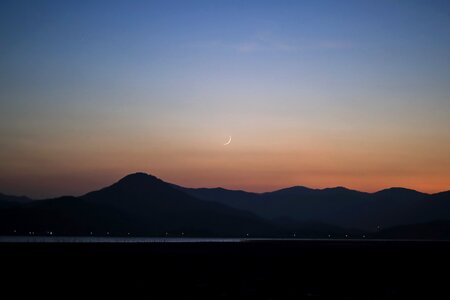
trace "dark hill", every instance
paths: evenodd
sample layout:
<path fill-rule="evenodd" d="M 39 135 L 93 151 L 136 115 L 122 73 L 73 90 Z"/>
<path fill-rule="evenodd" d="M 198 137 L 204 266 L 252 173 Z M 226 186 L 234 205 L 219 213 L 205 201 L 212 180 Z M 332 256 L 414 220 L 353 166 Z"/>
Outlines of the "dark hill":
<path fill-rule="evenodd" d="M 176 189 L 171 185 L 153 176 L 142 173 L 136 173 L 127 176 L 116 183 L 108 187 L 81 197 L 84 201 L 117 209 L 145 222 L 148 227 L 160 232 L 169 231 L 216 235 L 220 233 L 226 234 L 241 235 L 245 233 L 256 234 L 260 232 L 270 232 L 270 224 L 251 213 L 239 210 L 217 203 L 200 200 Z"/>
<path fill-rule="evenodd" d="M 382 230 L 376 236 L 377 238 L 398 239 L 425 239 L 446 240 L 450 239 L 450 220 L 439 220 L 435 221 L 426 223 L 414 224 L 397 226 Z"/>
<path fill-rule="evenodd" d="M 392 188 L 373 193 L 366 193 L 352 190 L 341 187 L 321 189 L 309 189 L 300 185 L 275 191 L 264 193 L 251 193 L 225 190 L 220 188 L 212 189 L 191 189 L 183 188 L 183 191 L 201 199 L 215 202 L 226 203 L 235 208 L 248 210 L 262 217 L 270 219 L 288 218 L 296 222 L 320 222 L 348 228 L 357 228 L 376 232 L 379 228 L 387 228 L 393 226 L 428 222 L 436 220 L 450 219 L 450 191 L 431 195 L 404 188 Z"/>
<path fill-rule="evenodd" d="M 3 234 L 15 231 L 25 233 L 29 232 L 46 233 L 51 231 L 60 234 L 82 234 L 87 235 L 91 232 L 104 235 L 108 232 L 123 235 L 129 233 L 143 235 L 162 235 L 166 232 L 179 235 L 183 232 L 188 236 L 242 236 L 246 234 L 259 235 L 275 233 L 276 229 L 272 224 L 248 212 L 238 210 L 221 204 L 199 200 L 176 189 L 156 177 L 142 173 L 136 173 L 125 177 L 114 184 L 98 191 L 89 193 L 81 197 L 64 197 L 53 199 L 35 201 L 17 206 L 0 209 L 0 230 Z"/>
<path fill-rule="evenodd" d="M 175 188 L 188 194 L 194 197 L 202 200 L 211 201 L 219 203 L 239 209 L 251 211 L 256 203 L 261 198 L 259 194 L 244 191 L 236 190 L 229 190 L 221 188 L 186 188 L 174 185 Z"/>
<path fill-rule="evenodd" d="M 80 197 L 62 197 L 54 199 L 31 201 L 27 198 L 0 195 L 0 234 L 7 234 L 13 232 L 54 232 L 60 234 L 107 234 L 128 234 L 160 236 L 166 233 L 178 235 L 184 232 L 186 236 L 244 236 L 248 233 L 252 236 L 278 236 L 286 237 L 298 233 L 298 237 L 327 237 L 328 235 L 350 233 L 359 235 L 363 231 L 379 232 L 394 226 L 429 223 L 440 220 L 450 220 L 450 191 L 431 195 L 401 188 L 392 188 L 373 193 L 366 193 L 340 187 L 321 189 L 313 189 L 297 186 L 266 193 L 253 193 L 215 188 L 190 189 L 167 183 L 153 176 L 143 173 L 134 173 L 107 187 Z"/>
<path fill-rule="evenodd" d="M 7 195 L 0 193 L 0 208 L 3 208 L 15 206 L 20 204 L 27 203 L 33 201 L 29 198 L 24 196 L 15 196 Z"/>
<path fill-rule="evenodd" d="M 95 234 L 105 234 L 109 231 L 120 231 L 121 233 L 136 229 L 137 222 L 127 215 L 109 207 L 105 207 L 90 203 L 75 197 L 66 196 L 64 197 L 35 201 L 8 209 L 0 210 L 0 228 L 5 233 L 9 233 L 15 230 L 19 233 L 35 232 L 36 234 L 49 233 L 68 235 L 66 234 L 87 235 L 91 232 Z"/>

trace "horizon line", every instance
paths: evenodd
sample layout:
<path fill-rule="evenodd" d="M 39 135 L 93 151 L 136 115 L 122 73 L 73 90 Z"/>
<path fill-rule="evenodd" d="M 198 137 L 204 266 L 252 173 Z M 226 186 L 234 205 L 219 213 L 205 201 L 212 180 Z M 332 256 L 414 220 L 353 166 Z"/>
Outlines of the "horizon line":
<path fill-rule="evenodd" d="M 399 189 L 411 191 L 422 194 L 427 195 L 435 195 L 443 193 L 450 192 L 450 189 L 443 190 L 438 192 L 432 193 L 423 192 L 415 189 L 399 186 L 393 186 L 380 189 L 373 192 L 366 191 L 349 188 L 341 185 L 319 188 L 313 188 L 306 186 L 300 185 L 296 185 L 288 186 L 271 190 L 259 192 L 248 191 L 243 189 L 226 188 L 222 186 L 204 187 L 190 187 L 167 181 L 166 181 L 159 177 L 150 173 L 144 172 L 135 172 L 127 174 L 121 177 L 114 182 L 108 185 L 94 189 L 90 191 L 82 193 L 79 195 L 63 194 L 58 196 L 40 197 L 35 198 L 24 194 L 18 195 L 4 193 L 0 190 L 0 195 L 9 196 L 20 197 L 24 197 L 28 198 L 32 200 L 39 200 L 54 199 L 62 197 L 81 197 L 91 192 L 97 191 L 115 184 L 125 178 L 129 176 L 141 174 L 148 176 L 153 177 L 161 181 L 170 185 L 185 189 L 220 189 L 233 192 L 242 192 L 246 193 L 259 195 L 276 192 L 289 189 L 296 188 L 302 188 L 307 189 L 313 191 L 320 191 L 338 189 L 344 189 L 350 191 L 368 194 L 375 194 L 383 191 L 395 189 Z"/>

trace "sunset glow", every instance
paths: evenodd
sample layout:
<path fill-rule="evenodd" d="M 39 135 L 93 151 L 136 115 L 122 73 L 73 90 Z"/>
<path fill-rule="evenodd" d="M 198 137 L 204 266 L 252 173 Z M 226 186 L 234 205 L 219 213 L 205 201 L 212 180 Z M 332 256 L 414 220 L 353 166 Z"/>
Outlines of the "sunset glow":
<path fill-rule="evenodd" d="M 40 197 L 68 194 L 80 195 L 137 171 L 147 172 L 170 182 L 191 187 L 222 187 L 262 192 L 295 185 L 317 188 L 340 186 L 365 191 L 375 191 L 395 185 L 432 193 L 450 189 L 450 6 L 443 1 L 428 5 L 413 1 L 380 1 L 339 4 L 333 1 L 290 2 L 289 6 L 277 1 L 218 1 L 198 2 L 136 1 L 104 5 L 101 1 L 87 2 L 83 5 L 62 1 L 5 2 L 0 3 L 0 192 Z"/>

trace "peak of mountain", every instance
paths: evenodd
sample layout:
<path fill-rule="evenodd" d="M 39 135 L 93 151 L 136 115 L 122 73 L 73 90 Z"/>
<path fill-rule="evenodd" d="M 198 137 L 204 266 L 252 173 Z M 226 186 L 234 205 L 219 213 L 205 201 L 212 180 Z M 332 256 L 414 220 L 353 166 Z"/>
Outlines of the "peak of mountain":
<path fill-rule="evenodd" d="M 242 190 L 227 189 L 222 187 L 217 187 L 199 188 L 190 188 L 173 185 L 176 187 L 181 190 L 193 190 L 197 191 L 214 192 L 234 193 L 240 193 L 253 194 L 257 194 L 255 193 L 249 192 Z"/>
<path fill-rule="evenodd" d="M 188 197 L 186 194 L 173 188 L 171 184 L 165 182 L 155 176 L 140 172 L 131 174 L 124 177 L 115 183 L 98 191 L 91 192 L 81 197 L 82 198 L 95 203 L 102 203 L 113 206 L 122 208 L 128 210 L 134 210 L 138 211 L 143 208 L 147 209 L 151 206 L 157 203 L 164 201 L 173 205 L 181 199 Z"/>
<path fill-rule="evenodd" d="M 352 190 L 342 186 L 338 186 L 334 187 L 326 188 L 322 189 L 322 191 L 333 191 L 348 192 L 346 191 L 355 192 L 360 192 L 358 191 Z"/>
<path fill-rule="evenodd" d="M 349 196 L 353 197 L 354 196 L 369 195 L 369 193 L 363 192 L 356 190 L 350 189 L 342 186 L 338 186 L 336 187 L 326 188 L 319 190 L 317 190 L 321 192 L 325 195 L 334 195 Z"/>
<path fill-rule="evenodd" d="M 136 172 L 138 173 L 133 173 L 125 176 L 113 185 L 134 186 L 139 186 L 141 187 L 147 185 L 158 184 L 163 183 L 163 181 L 155 176 L 146 173 L 140 172 Z"/>
<path fill-rule="evenodd" d="M 351 199 L 356 197 L 360 197 L 363 195 L 367 195 L 367 193 L 357 191 L 353 190 L 343 187 L 336 187 L 320 189 L 313 189 L 303 186 L 295 186 L 287 188 L 261 194 L 264 199 L 269 199 L 276 200 L 274 199 L 297 201 L 309 201 L 315 199 L 315 202 L 323 200 L 342 200 Z"/>
<path fill-rule="evenodd" d="M 221 204 L 198 199 L 151 175 L 143 173 L 135 173 L 126 176 L 109 186 L 80 197 L 65 197 L 36 201 L 28 205 L 13 207 L 9 209 L 0 210 L 0 231 L 9 232 L 13 230 L 30 231 L 44 231 L 49 230 L 66 234 L 87 234 L 91 231 L 102 230 L 103 234 L 110 231 L 121 232 L 132 232 L 147 235 L 162 235 L 166 232 L 184 232 L 190 235 L 213 236 L 242 236 L 247 233 L 254 234 L 269 233 L 275 229 L 271 223 L 249 212 L 236 209 Z"/>
<path fill-rule="evenodd" d="M 313 189 L 303 186 L 293 186 L 289 187 L 280 189 L 270 192 L 262 193 L 265 194 L 271 194 L 275 193 L 290 194 L 301 192 L 306 192 L 313 191 Z"/>
<path fill-rule="evenodd" d="M 367 193 L 345 188 L 347 187 L 340 186 L 320 189 L 316 189 L 310 188 L 303 186 L 294 186 L 277 190 L 271 192 L 263 193 L 263 195 L 270 196 L 276 195 L 277 196 L 281 195 L 292 196 L 301 196 L 307 194 L 321 194 L 328 195 L 326 194 L 346 193 L 348 194 L 353 193 L 360 193 L 365 194 Z"/>
<path fill-rule="evenodd" d="M 420 195 L 427 195 L 427 194 L 411 189 L 404 188 L 400 187 L 393 187 L 385 189 L 384 189 L 374 193 L 374 195 L 380 195 L 393 196 L 408 195 L 412 196 L 413 195 L 419 196 Z"/>
<path fill-rule="evenodd" d="M 210 231 L 216 234 L 241 232 L 246 230 L 250 231 L 268 227 L 264 220 L 249 212 L 243 211 L 218 203 L 203 200 L 188 193 L 174 185 L 163 181 L 155 176 L 143 173 L 135 173 L 126 176 L 114 184 L 101 190 L 89 193 L 82 197 L 86 202 L 108 206 L 145 221 L 148 227 L 161 231 L 179 230 L 187 232 Z"/>

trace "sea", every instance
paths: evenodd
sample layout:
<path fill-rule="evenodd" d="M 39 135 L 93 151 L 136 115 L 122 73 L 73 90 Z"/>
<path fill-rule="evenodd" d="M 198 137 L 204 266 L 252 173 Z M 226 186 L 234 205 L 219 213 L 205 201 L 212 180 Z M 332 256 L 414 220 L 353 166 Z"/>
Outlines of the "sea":
<path fill-rule="evenodd" d="M 0 236 L 0 243 L 235 243 L 244 241 L 247 239 L 233 238 L 192 238 L 162 237 L 106 237 L 84 236 Z"/>
<path fill-rule="evenodd" d="M 379 243 L 412 242 L 424 243 L 427 242 L 444 242 L 448 243 L 448 240 L 400 239 L 360 239 L 354 238 L 350 239 L 326 239 L 318 238 L 314 239 L 308 238 L 226 238 L 204 237 L 121 237 L 87 236 L 0 236 L 0 243 L 120 243 L 118 244 L 127 243 L 238 243 L 261 242 L 345 242 L 353 242 Z"/>

